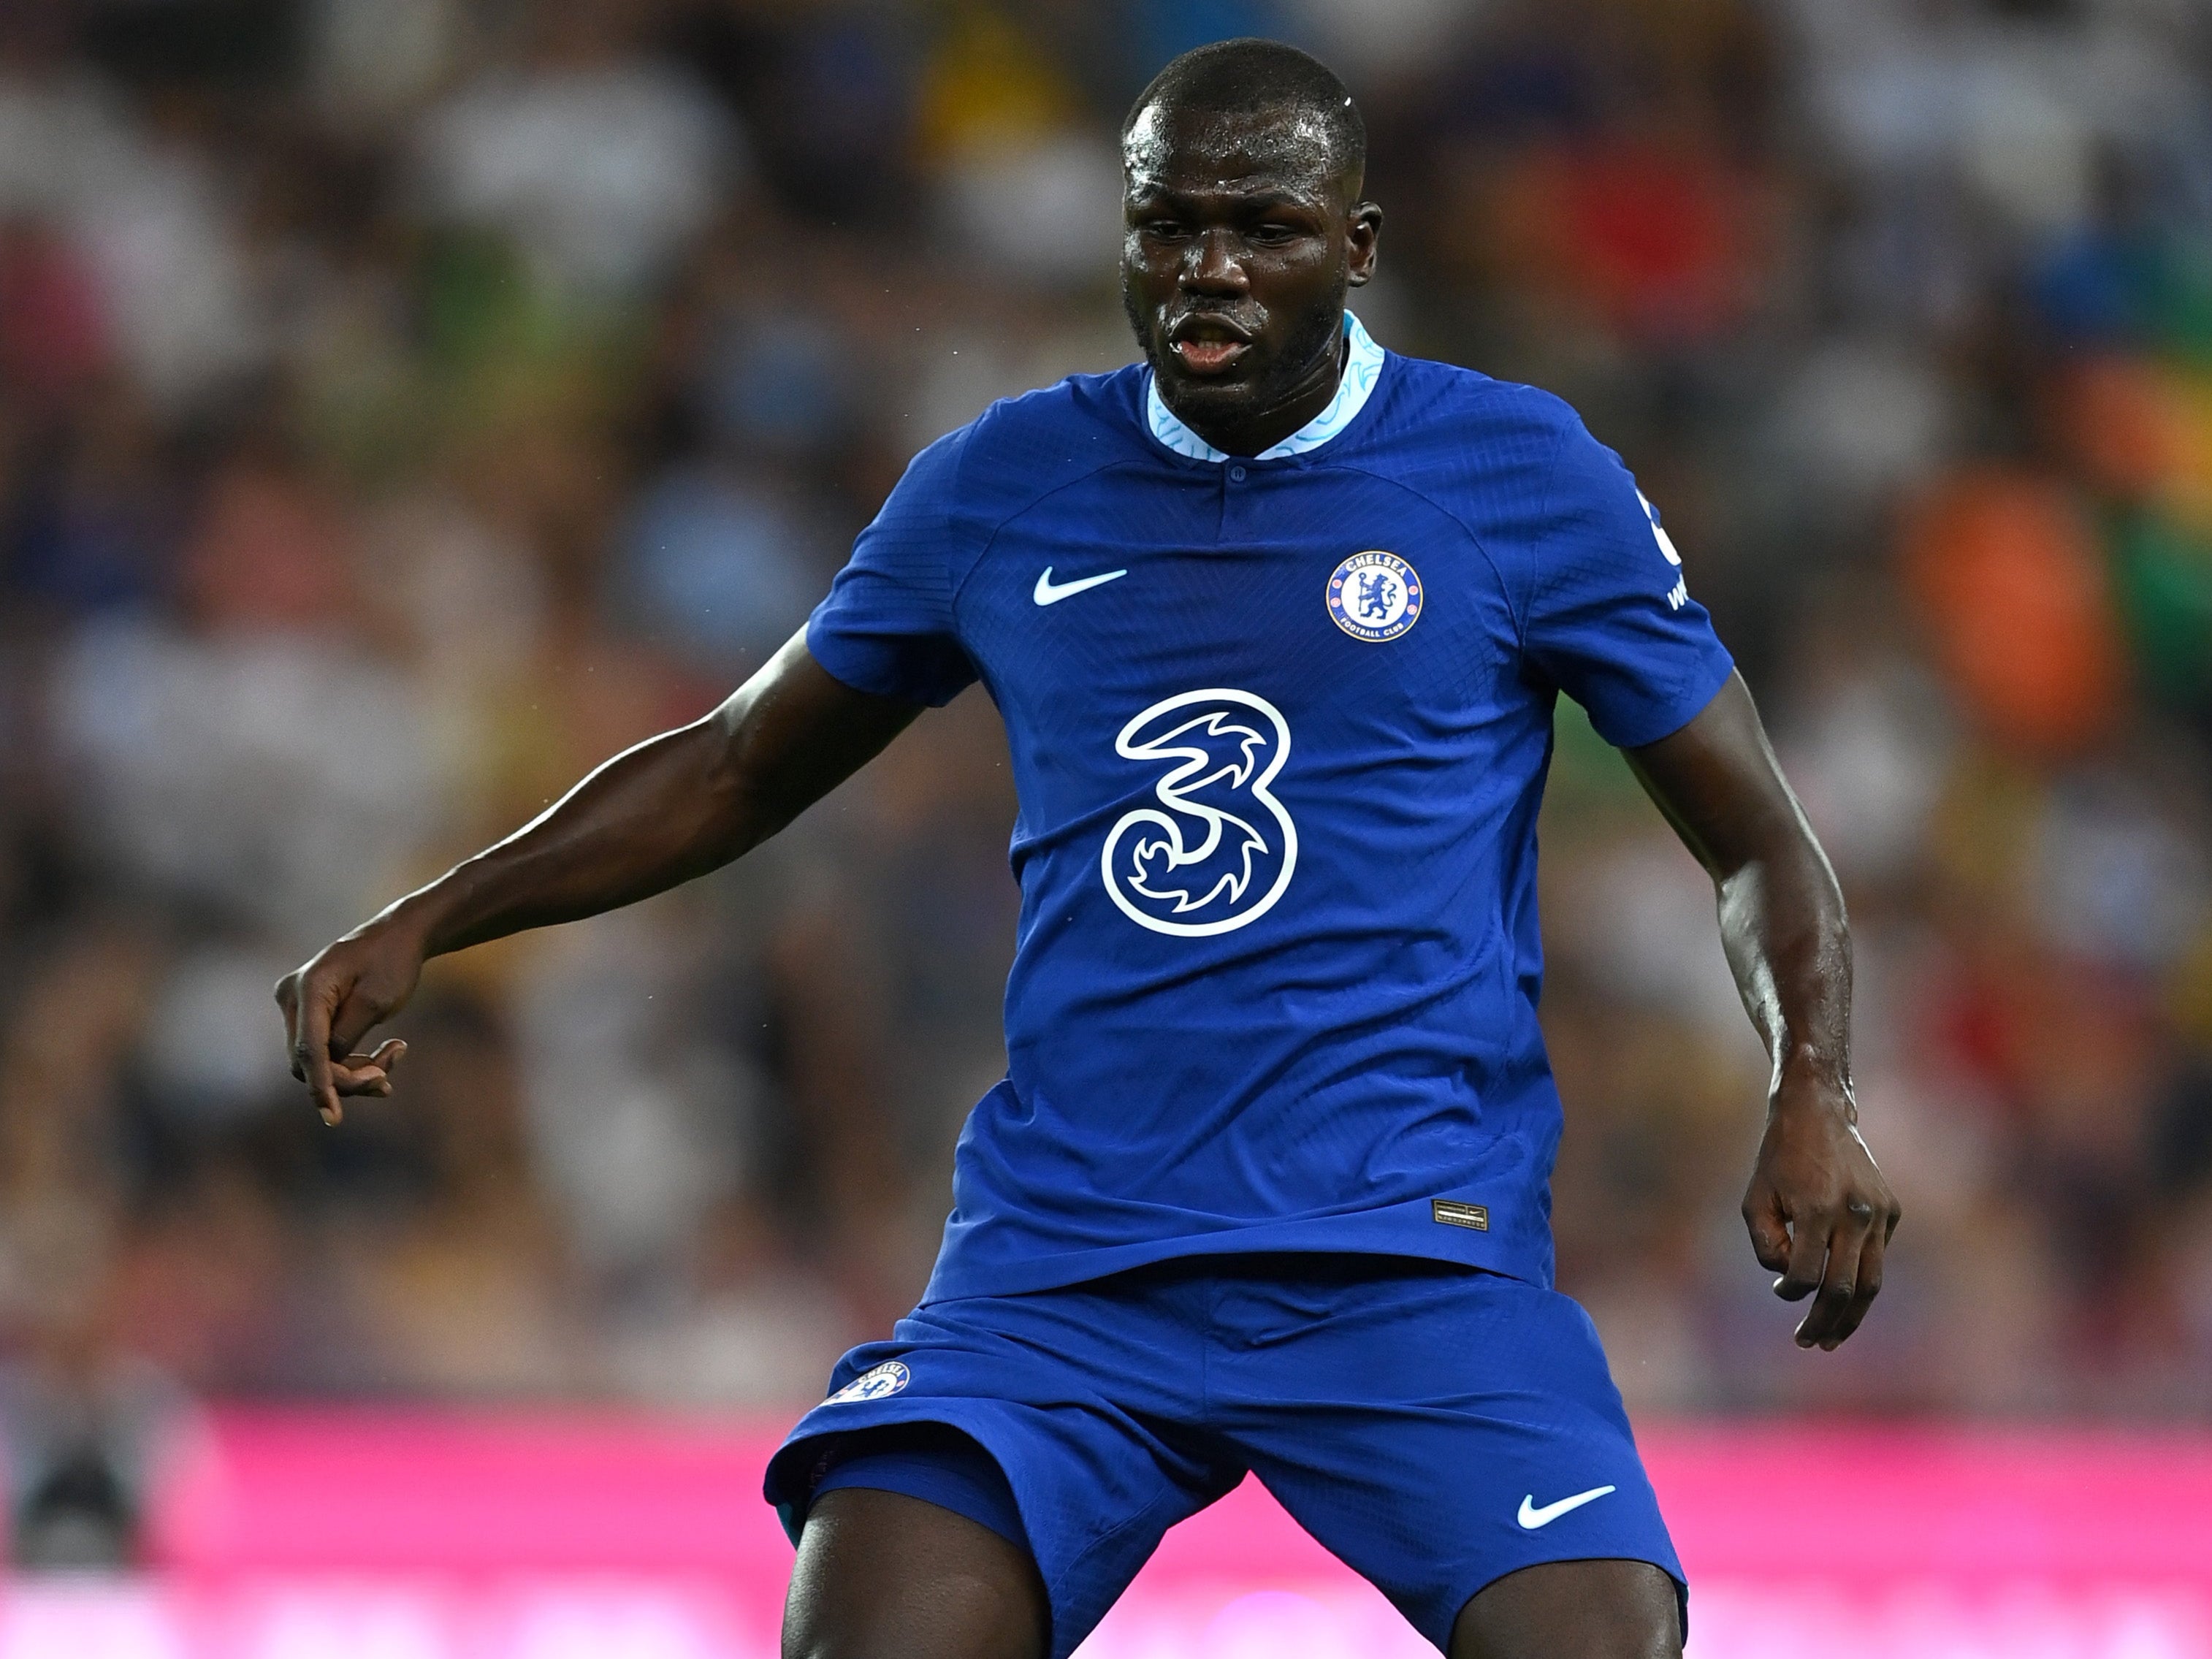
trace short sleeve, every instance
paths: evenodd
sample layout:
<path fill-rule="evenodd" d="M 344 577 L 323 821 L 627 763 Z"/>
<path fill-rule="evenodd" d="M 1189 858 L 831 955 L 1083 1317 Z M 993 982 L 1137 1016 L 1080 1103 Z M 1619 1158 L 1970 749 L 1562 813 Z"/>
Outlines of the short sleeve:
<path fill-rule="evenodd" d="M 1705 608 L 1689 596 L 1677 551 L 1620 459 L 1575 421 L 1566 434 L 1551 472 L 1522 623 L 1524 649 L 1537 669 L 1583 707 L 1599 733 L 1617 747 L 1630 748 L 1657 741 L 1686 726 L 1722 688 L 1735 667 Z"/>
<path fill-rule="evenodd" d="M 857 538 L 852 556 L 806 624 L 807 649 L 830 675 L 860 691 L 914 702 L 942 706 L 976 678 L 976 672 L 956 635 L 952 602 L 958 574 L 973 562 L 972 536 L 963 533 L 955 491 L 965 429 L 939 441 L 916 456 L 872 524 Z"/>

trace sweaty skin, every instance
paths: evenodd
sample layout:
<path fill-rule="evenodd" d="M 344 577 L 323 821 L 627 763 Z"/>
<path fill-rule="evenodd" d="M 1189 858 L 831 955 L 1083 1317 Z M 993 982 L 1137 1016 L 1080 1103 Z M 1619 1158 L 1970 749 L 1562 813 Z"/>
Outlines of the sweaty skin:
<path fill-rule="evenodd" d="M 1334 165 L 1318 121 L 1254 114 L 1172 113 L 1156 104 L 1139 114 L 1124 142 L 1123 306 L 1168 408 L 1213 447 L 1232 455 L 1256 455 L 1301 428 L 1334 398 L 1342 368 L 1342 313 L 1347 289 L 1365 284 L 1374 273 L 1382 209 L 1357 197 L 1362 180 Z"/>
<path fill-rule="evenodd" d="M 1776 763 L 1747 685 L 1736 674 L 1689 725 L 1661 741 L 1626 752 L 1639 781 L 1716 883 L 1723 945 L 1741 994 L 1767 1047 L 1771 1064 L 1767 1125 L 1741 1210 L 1759 1261 L 1779 1275 L 1774 1289 L 1786 1299 L 1815 1298 L 1796 1333 L 1799 1346 L 1832 1351 L 1856 1329 L 1880 1288 L 1884 1253 L 1902 1211 L 1859 1133 L 1847 1047 L 1852 966 L 1844 901 L 1832 869 Z"/>
<path fill-rule="evenodd" d="M 766 839 L 883 749 L 921 710 L 845 687 L 811 659 L 800 634 L 712 714 L 616 756 L 533 822 L 333 942 L 278 984 L 294 1073 L 331 1125 L 347 1097 L 387 1096 L 404 1043 L 356 1048 L 409 1000 L 427 958 L 507 934 L 622 907 L 720 866 Z M 1857 1133 L 1847 1052 L 1850 958 L 1844 908 L 1832 873 L 1778 769 L 1747 690 L 1736 678 L 1684 729 L 1628 757 L 1644 787 L 1716 882 L 1727 957 L 1773 1061 L 1767 1123 L 1743 1207 L 1755 1253 L 1785 1298 L 1814 1297 L 1796 1338 L 1831 1350 L 1854 1331 L 1876 1293 L 1899 1206 Z M 1373 273 L 1382 213 L 1331 156 L 1321 123 L 1293 117 L 1178 112 L 1157 104 L 1139 114 L 1125 145 L 1124 306 L 1170 410 L 1219 450 L 1253 456 L 1289 436 L 1328 405 L 1340 379 L 1344 296 Z M 824 1496 L 804 1529 L 783 1636 L 787 1659 L 1043 1659 L 1050 1634 L 1043 1588 L 1027 1554 L 964 1516 L 896 1495 L 852 1488 Z M 1552 1563 L 1508 1575 L 1469 1598 L 1451 1634 L 1450 1659 L 1674 1659 L 1680 1651 L 1673 1583 L 1648 1563 L 1598 1560 Z"/>

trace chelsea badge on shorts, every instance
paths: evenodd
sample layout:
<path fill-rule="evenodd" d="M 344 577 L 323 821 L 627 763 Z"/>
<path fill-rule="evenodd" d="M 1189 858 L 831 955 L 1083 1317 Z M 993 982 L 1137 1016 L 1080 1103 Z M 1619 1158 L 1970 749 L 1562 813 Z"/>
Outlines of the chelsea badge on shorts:
<path fill-rule="evenodd" d="M 898 1361 L 889 1361 L 878 1365 L 829 1396 L 825 1403 L 850 1403 L 878 1400 L 899 1392 L 906 1387 L 909 1380 L 908 1368 Z"/>
<path fill-rule="evenodd" d="M 1331 617 L 1345 633 L 1367 642 L 1383 642 L 1401 636 L 1418 622 L 1423 605 L 1423 591 L 1418 573 L 1403 560 L 1389 552 L 1369 550 L 1347 557 L 1335 568 L 1327 586 L 1326 602 Z"/>

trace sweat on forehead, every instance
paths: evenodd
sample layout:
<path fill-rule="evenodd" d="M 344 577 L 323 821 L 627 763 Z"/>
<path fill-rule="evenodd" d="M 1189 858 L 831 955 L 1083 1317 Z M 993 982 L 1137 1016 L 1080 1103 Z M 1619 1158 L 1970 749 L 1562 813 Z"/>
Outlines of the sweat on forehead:
<path fill-rule="evenodd" d="M 1325 180 L 1336 177 L 1341 167 L 1325 121 L 1311 112 L 1224 112 L 1169 109 L 1157 104 L 1139 112 L 1122 142 L 1124 168 L 1133 184 L 1195 167 L 1218 171 L 1223 179 L 1249 176 L 1255 172 Z"/>
<path fill-rule="evenodd" d="M 1178 153 L 1193 147 L 1222 155 L 1233 149 L 1253 160 L 1279 161 L 1301 171 L 1314 166 L 1358 187 L 1366 160 L 1364 123 L 1343 82 L 1322 63 L 1294 47 L 1266 40 L 1237 40 L 1202 46 L 1173 59 L 1139 95 L 1123 125 L 1124 163 L 1132 173 L 1164 170 Z"/>

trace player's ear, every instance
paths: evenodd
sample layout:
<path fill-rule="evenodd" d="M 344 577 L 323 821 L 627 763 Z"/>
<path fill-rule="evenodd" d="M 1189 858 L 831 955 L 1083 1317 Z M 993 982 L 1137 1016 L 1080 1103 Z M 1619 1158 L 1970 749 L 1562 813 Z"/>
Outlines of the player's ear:
<path fill-rule="evenodd" d="M 1354 202 L 1347 213 L 1348 282 L 1353 287 L 1366 285 L 1375 273 L 1382 213 L 1380 206 L 1364 200 Z"/>

